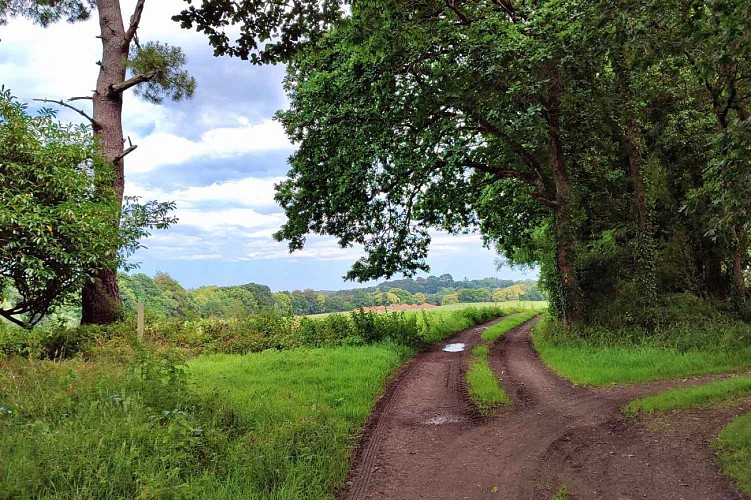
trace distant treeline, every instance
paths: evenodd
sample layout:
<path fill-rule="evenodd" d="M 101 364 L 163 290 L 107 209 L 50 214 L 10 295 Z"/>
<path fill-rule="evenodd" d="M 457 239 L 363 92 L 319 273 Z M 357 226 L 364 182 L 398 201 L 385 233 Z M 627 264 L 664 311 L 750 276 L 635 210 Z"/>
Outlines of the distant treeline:
<path fill-rule="evenodd" d="M 317 291 L 310 289 L 273 293 L 268 286 L 254 283 L 228 287 L 210 286 L 187 290 L 168 274 L 158 272 L 153 278 L 142 273 L 130 275 L 120 275 L 119 280 L 126 315 L 135 311 L 138 296 L 142 298 L 148 316 L 159 318 L 219 318 L 242 317 L 269 309 L 283 315 L 299 315 L 349 311 L 359 308 L 385 305 L 430 303 L 436 305 L 479 302 L 495 302 L 519 300 L 546 300 L 536 281 L 516 281 L 493 278 L 457 281 L 449 274 L 414 279 L 404 279 L 381 283 L 374 287 L 335 291 Z"/>

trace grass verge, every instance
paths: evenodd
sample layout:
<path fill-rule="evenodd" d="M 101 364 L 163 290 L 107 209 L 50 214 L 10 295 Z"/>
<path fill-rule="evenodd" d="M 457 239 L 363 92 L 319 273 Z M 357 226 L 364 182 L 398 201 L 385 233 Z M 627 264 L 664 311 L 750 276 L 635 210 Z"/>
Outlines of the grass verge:
<path fill-rule="evenodd" d="M 622 337 L 602 340 L 582 335 L 574 330 L 567 330 L 548 316 L 537 323 L 533 331 L 534 345 L 542 360 L 558 374 L 578 384 L 601 386 L 622 383 L 632 383 L 737 371 L 751 366 L 751 347 L 717 346 L 703 346 L 700 339 L 696 340 L 694 345 L 671 346 L 670 339 L 656 337 L 633 339 Z M 702 337 L 702 332 L 689 332 L 683 339 L 691 334 L 695 337 Z M 707 337 L 713 336 L 715 332 L 706 332 Z"/>
<path fill-rule="evenodd" d="M 658 394 L 637 399 L 631 402 L 622 409 L 623 413 L 630 416 L 647 415 L 660 411 L 677 410 L 707 405 L 730 399 L 737 396 L 751 395 L 751 376 L 740 376 L 711 382 L 697 386 L 669 390 Z"/>
<path fill-rule="evenodd" d="M 234 451 L 228 458 L 226 467 L 231 481 L 221 478 L 203 481 L 196 493 L 198 497 L 249 498 L 328 498 L 345 479 L 357 437 L 387 379 L 412 352 L 402 347 L 390 346 L 370 346 L 296 350 L 280 352 L 270 351 L 247 356 L 213 355 L 199 358 L 190 362 L 191 378 L 199 394 L 216 394 L 237 415 L 237 427 L 244 430 L 235 441 Z"/>

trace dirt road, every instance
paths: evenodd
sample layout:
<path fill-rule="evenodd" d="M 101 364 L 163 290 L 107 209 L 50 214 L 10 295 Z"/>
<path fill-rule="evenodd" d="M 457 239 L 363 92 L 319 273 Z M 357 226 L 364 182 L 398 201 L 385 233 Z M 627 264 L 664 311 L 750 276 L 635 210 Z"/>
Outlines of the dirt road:
<path fill-rule="evenodd" d="M 741 498 L 730 481 L 719 474 L 708 444 L 719 428 L 741 410 L 734 408 L 681 414 L 670 422 L 625 420 L 619 416 L 619 408 L 632 398 L 661 390 L 676 383 L 655 383 L 609 389 L 578 388 L 560 378 L 541 363 L 528 339 L 532 321 L 508 333 L 491 349 L 491 365 L 514 402 L 511 408 L 492 418 L 479 419 L 464 396 L 462 379 L 471 349 L 487 324 L 460 333 L 445 342 L 464 342 L 468 348 L 458 353 L 443 352 L 441 343 L 416 358 L 391 382 L 373 417 L 344 497 L 350 499 L 547 499 L 565 484 L 570 498 L 657 499 L 710 499 Z"/>

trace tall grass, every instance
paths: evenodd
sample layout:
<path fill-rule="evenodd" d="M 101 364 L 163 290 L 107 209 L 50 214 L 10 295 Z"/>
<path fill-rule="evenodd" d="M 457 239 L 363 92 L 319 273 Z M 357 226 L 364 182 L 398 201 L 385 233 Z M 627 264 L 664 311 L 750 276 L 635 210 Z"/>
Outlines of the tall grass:
<path fill-rule="evenodd" d="M 480 307 L 457 310 L 413 311 L 393 313 L 356 312 L 349 314 L 337 314 L 318 319 L 302 317 L 287 317 L 266 313 L 235 320 L 206 319 L 200 320 L 164 320 L 146 324 L 146 338 L 151 344 L 176 347 L 190 356 L 217 353 L 239 354 L 274 349 L 280 350 L 307 347 L 328 347 L 354 345 L 367 345 L 384 341 L 416 347 L 441 339 L 452 333 L 492 319 L 514 310 L 500 307 Z M 29 332 L 20 328 L 0 325 L 0 355 L 18 355 L 26 357 L 58 359 L 102 349 L 109 344 L 119 345 L 123 338 L 132 337 L 135 330 L 134 323 L 120 323 L 111 326 L 101 327 L 84 326 L 72 329 L 57 327 L 42 328 Z"/>
<path fill-rule="evenodd" d="M 677 325 L 650 333 L 638 329 L 615 331 L 599 328 L 566 327 L 546 316 L 537 324 L 533 331 L 534 344 L 543 361 L 560 375 L 578 384 L 599 385 L 640 382 L 736 371 L 751 367 L 751 326 L 740 324 L 735 324 L 724 327 Z"/>

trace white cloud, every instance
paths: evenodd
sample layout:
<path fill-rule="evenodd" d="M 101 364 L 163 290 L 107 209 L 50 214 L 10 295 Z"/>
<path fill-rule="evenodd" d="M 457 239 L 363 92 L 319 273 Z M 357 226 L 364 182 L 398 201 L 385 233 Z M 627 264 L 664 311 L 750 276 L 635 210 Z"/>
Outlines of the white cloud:
<path fill-rule="evenodd" d="M 145 137 L 137 140 L 138 150 L 129 159 L 128 170 L 133 173 L 149 172 L 166 165 L 176 165 L 199 159 L 231 158 L 253 153 L 285 149 L 293 149 L 281 125 L 271 119 L 259 123 L 236 127 L 226 127 L 210 129 L 203 133 L 198 141 L 194 141 L 165 131 L 156 131 Z"/>
<path fill-rule="evenodd" d="M 271 208 L 276 207 L 274 185 L 282 181 L 285 177 L 273 177 L 261 178 L 249 177 L 242 179 L 218 182 L 203 186 L 193 186 L 178 188 L 172 190 L 156 189 L 149 189 L 132 182 L 126 186 L 126 194 L 130 196 L 139 196 L 146 200 L 175 201 L 179 211 L 203 208 L 207 206 L 220 207 L 255 208 Z"/>

